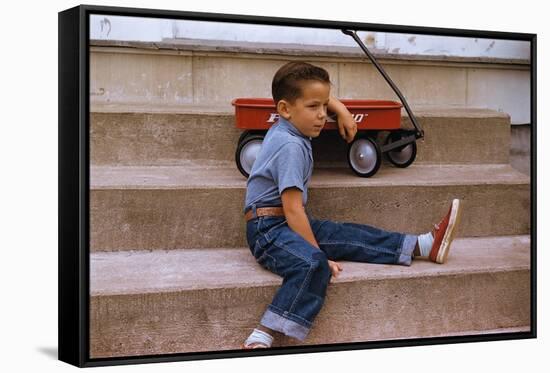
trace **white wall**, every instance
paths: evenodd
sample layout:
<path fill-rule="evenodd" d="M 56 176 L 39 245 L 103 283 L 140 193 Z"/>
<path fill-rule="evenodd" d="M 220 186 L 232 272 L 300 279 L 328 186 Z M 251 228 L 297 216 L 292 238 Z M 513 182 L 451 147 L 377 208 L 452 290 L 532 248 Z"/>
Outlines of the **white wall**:
<path fill-rule="evenodd" d="M 146 18 L 111 16 L 91 16 L 91 39 L 138 41 L 160 41 L 164 39 L 182 38 L 275 43 L 290 43 L 315 45 L 356 46 L 355 42 L 350 37 L 343 34 L 338 30 L 292 27 L 237 24 Z M 396 54 L 440 55 L 451 56 L 512 58 L 529 59 L 530 51 L 529 42 L 506 40 L 496 40 L 479 38 L 448 37 L 374 32 L 359 32 L 360 37 L 370 46 Z"/>

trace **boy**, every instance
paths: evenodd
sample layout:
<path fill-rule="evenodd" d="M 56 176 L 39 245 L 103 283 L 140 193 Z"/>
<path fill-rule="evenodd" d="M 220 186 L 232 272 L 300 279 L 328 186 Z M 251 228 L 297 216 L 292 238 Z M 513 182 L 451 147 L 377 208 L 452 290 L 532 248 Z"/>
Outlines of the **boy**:
<path fill-rule="evenodd" d="M 344 260 L 374 263 L 410 265 L 413 257 L 424 257 L 439 264 L 445 262 L 460 216 L 460 201 L 455 199 L 443 220 L 430 232 L 419 236 L 395 232 L 389 232 L 367 225 L 315 220 L 306 213 L 305 208 L 313 165 L 311 139 L 319 136 L 327 117 L 327 110 L 337 113 L 341 134 L 349 143 L 357 131 L 350 113 L 341 102 L 330 96 L 330 81 L 328 73 L 322 68 L 301 62 L 290 62 L 279 69 L 273 78 L 272 93 L 280 119 L 268 131 L 248 179 L 244 212 L 247 223 L 247 240 L 250 249 L 259 265 L 285 278 L 259 324 L 242 346 L 243 349 L 270 348 L 276 331 L 302 341 L 306 338 L 314 319 L 323 305 L 327 287 L 331 276 L 337 277 L 343 268 L 336 260 Z"/>

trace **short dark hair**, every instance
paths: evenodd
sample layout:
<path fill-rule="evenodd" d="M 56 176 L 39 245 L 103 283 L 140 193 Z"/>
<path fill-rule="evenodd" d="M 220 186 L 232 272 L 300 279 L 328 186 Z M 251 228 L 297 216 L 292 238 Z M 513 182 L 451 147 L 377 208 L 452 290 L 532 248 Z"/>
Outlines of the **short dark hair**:
<path fill-rule="evenodd" d="M 292 103 L 302 95 L 300 83 L 307 80 L 315 80 L 330 84 L 331 84 L 328 72 L 323 68 L 304 62 L 289 62 L 281 67 L 274 75 L 272 83 L 272 95 L 276 105 L 282 98 Z"/>

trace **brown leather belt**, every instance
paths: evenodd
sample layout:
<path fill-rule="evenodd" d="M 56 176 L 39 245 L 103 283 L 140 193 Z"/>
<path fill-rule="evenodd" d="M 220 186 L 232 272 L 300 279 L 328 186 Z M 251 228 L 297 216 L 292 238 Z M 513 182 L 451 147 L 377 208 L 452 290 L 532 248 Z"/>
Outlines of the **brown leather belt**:
<path fill-rule="evenodd" d="M 284 212 L 282 207 L 266 207 L 264 208 L 258 208 L 256 209 L 256 213 L 257 217 L 268 216 L 284 216 Z M 250 210 L 245 214 L 245 218 L 247 222 L 248 221 L 254 218 L 253 212 L 254 211 Z"/>

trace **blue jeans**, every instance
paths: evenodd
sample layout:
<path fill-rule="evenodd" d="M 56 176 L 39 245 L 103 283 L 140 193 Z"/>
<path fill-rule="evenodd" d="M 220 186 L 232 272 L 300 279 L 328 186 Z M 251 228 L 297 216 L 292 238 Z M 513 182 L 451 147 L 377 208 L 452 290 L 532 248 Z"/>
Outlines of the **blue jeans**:
<path fill-rule="evenodd" d="M 307 337 L 313 322 L 323 305 L 328 284 L 332 275 L 328 265 L 328 260 L 338 261 L 342 260 L 372 263 L 410 265 L 417 239 L 416 235 L 385 231 L 368 225 L 317 220 L 308 215 L 309 222 L 321 250 L 319 250 L 289 228 L 284 217 L 256 217 L 247 222 L 247 239 L 249 247 L 256 260 L 261 266 L 282 277 L 283 281 L 259 323 L 266 327 L 302 341 Z"/>

